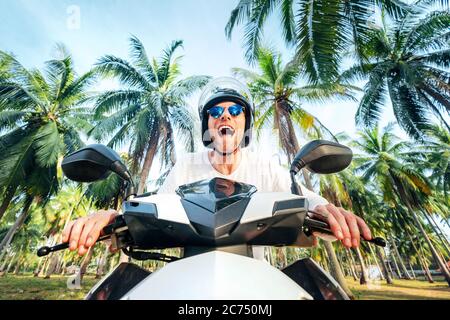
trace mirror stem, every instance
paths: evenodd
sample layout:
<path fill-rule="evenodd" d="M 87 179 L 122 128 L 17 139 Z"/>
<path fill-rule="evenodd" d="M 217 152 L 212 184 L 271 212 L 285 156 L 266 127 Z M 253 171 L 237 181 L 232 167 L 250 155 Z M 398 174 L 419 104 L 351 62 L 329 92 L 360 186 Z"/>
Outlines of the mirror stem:
<path fill-rule="evenodd" d="M 127 185 L 125 191 L 125 195 L 124 199 L 127 200 L 131 197 L 132 197 L 136 196 L 136 189 L 134 184 L 132 180 L 128 180 L 127 183 Z"/>
<path fill-rule="evenodd" d="M 303 193 L 301 188 L 299 184 L 296 182 L 295 177 L 295 172 L 291 171 L 290 173 L 291 181 L 291 192 L 294 194 L 298 195 L 303 196 Z"/>

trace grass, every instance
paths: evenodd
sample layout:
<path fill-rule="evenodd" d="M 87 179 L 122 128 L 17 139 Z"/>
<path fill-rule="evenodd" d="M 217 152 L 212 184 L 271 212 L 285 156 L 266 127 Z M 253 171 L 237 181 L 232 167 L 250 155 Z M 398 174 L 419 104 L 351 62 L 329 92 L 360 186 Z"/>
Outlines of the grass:
<path fill-rule="evenodd" d="M 82 289 L 78 290 L 68 290 L 66 285 L 67 277 L 55 276 L 50 279 L 37 278 L 30 275 L 22 275 L 18 276 L 8 275 L 0 278 L 0 300 L 72 300 L 83 299 L 89 290 L 98 280 L 91 276 L 85 276 Z M 347 278 L 348 285 L 355 295 L 356 299 L 371 300 L 394 300 L 417 299 L 446 299 L 450 300 L 450 288 L 442 279 L 431 284 L 423 280 L 394 280 L 394 285 L 388 285 L 381 281 L 373 282 L 368 285 L 362 285 L 350 278 Z"/>
<path fill-rule="evenodd" d="M 83 280 L 83 284 L 82 289 L 76 290 L 77 289 L 69 290 L 67 288 L 67 277 L 61 276 L 53 276 L 49 279 L 38 278 L 31 275 L 16 276 L 10 275 L 0 277 L 0 300 L 78 300 L 83 298 L 89 290 L 98 280 L 91 276 L 86 276 Z"/>
<path fill-rule="evenodd" d="M 447 283 L 442 279 L 440 279 L 431 284 L 424 280 L 402 280 L 394 279 L 394 283 L 392 285 L 388 285 L 385 281 L 374 281 L 366 285 L 360 285 L 359 281 L 355 281 L 351 278 L 347 278 L 347 283 L 357 299 L 364 300 L 429 300 L 433 299 L 446 300 L 450 300 L 450 288 Z"/>

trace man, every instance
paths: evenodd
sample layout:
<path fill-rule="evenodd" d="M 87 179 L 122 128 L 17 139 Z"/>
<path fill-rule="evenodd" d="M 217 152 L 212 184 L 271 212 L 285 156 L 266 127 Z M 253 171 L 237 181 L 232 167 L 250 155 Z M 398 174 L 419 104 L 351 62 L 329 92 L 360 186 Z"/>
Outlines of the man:
<path fill-rule="evenodd" d="M 203 143 L 207 150 L 203 152 L 188 154 L 178 159 L 158 193 L 173 193 L 178 186 L 200 180 L 216 178 L 228 179 L 253 185 L 261 192 L 290 192 L 290 178 L 288 172 L 271 160 L 249 151 L 247 147 L 250 143 L 254 118 L 254 110 L 248 89 L 235 79 L 223 77 L 213 80 L 205 88 L 199 102 L 199 111 L 202 128 Z M 325 199 L 302 186 L 303 194 L 307 197 L 310 209 L 317 213 L 318 217 L 328 222 L 335 237 L 341 241 L 347 248 L 359 246 L 361 234 L 367 240 L 371 240 L 371 233 L 365 222 L 351 212 L 331 204 Z M 94 244 L 104 227 L 113 221 L 118 212 L 114 210 L 101 210 L 96 214 L 81 218 L 70 223 L 63 232 L 63 242 L 69 242 L 69 250 L 78 250 L 79 255 L 85 254 L 90 246 Z M 261 257 L 261 250 L 255 249 L 255 256 Z"/>

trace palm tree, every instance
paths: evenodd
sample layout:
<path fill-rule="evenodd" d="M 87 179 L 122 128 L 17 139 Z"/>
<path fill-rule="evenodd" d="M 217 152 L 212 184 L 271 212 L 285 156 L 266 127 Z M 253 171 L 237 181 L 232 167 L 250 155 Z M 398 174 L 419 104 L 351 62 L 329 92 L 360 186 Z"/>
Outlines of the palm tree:
<path fill-rule="evenodd" d="M 326 82 L 333 81 L 337 78 L 342 59 L 342 53 L 355 44 L 357 56 L 362 56 L 362 49 L 361 44 L 366 40 L 369 24 L 375 22 L 375 13 L 377 7 L 387 11 L 391 16 L 398 18 L 407 12 L 407 6 L 398 0 L 384 0 L 380 1 L 370 0 L 320 0 L 316 1 L 298 0 L 241 0 L 232 12 L 225 29 L 226 35 L 230 38 L 235 26 L 244 23 L 246 57 L 248 61 L 255 61 L 259 50 L 264 26 L 272 12 L 276 11 L 279 16 L 284 42 L 291 47 L 295 45 L 296 59 L 300 60 L 302 69 L 306 72 L 310 81 L 315 82 L 322 81 Z"/>
<path fill-rule="evenodd" d="M 447 202 L 450 190 L 450 132 L 443 127 L 437 125 L 433 125 L 425 130 L 426 137 L 419 147 L 419 152 L 411 154 L 412 159 L 418 159 L 421 166 L 432 170 L 432 173 L 430 179 L 433 183 L 438 191 L 442 191 L 443 194 Z"/>
<path fill-rule="evenodd" d="M 319 136 L 325 131 L 332 136 L 331 132 L 315 117 L 302 108 L 301 103 L 305 101 L 319 102 L 331 97 L 352 98 L 352 87 L 335 82 L 330 84 L 318 84 L 300 87 L 296 86 L 300 76 L 298 64 L 293 61 L 284 66 L 280 54 L 266 48 L 259 48 L 257 60 L 261 74 L 244 69 L 238 68 L 231 69 L 235 75 L 243 77 L 248 83 L 250 90 L 255 101 L 255 127 L 258 133 L 265 127 L 272 125 L 273 129 L 277 132 L 281 148 L 286 155 L 290 164 L 300 147 L 296 134 L 294 124 L 300 127 L 303 133 Z M 325 241 L 325 247 L 331 262 L 331 267 L 339 282 L 351 297 L 351 292 L 347 287 L 335 253 L 331 243 Z M 308 189 L 313 190 L 312 184 L 309 178 L 309 174 L 304 169 L 303 174 Z"/>
<path fill-rule="evenodd" d="M 130 40 L 130 50 L 131 62 L 114 56 L 107 55 L 101 58 L 96 65 L 95 71 L 102 76 L 118 79 L 123 86 L 121 89 L 103 92 L 96 97 L 95 112 L 97 124 L 89 134 L 99 140 L 107 137 L 111 137 L 108 145 L 112 147 L 120 146 L 123 142 L 130 141 L 130 156 L 133 160 L 132 170 L 134 174 L 140 177 L 138 192 L 143 193 L 151 166 L 156 155 L 159 155 L 162 165 L 171 166 L 175 161 L 175 130 L 178 130 L 179 136 L 184 144 L 191 152 L 195 148 L 194 141 L 194 133 L 195 123 L 194 118 L 187 105 L 186 99 L 196 90 L 200 88 L 208 82 L 209 76 L 192 76 L 178 81 L 180 74 L 179 57 L 174 57 L 175 51 L 182 46 L 182 41 L 175 41 L 165 50 L 159 59 L 154 58 L 150 60 L 141 41 L 134 36 Z"/>
<path fill-rule="evenodd" d="M 332 134 L 318 119 L 306 111 L 302 106 L 302 102 L 322 102 L 329 98 L 336 97 L 354 99 L 352 95 L 357 88 L 352 86 L 338 83 L 297 86 L 300 76 L 298 64 L 293 62 L 283 65 L 282 58 L 280 54 L 271 49 L 261 48 L 258 53 L 257 62 L 260 73 L 253 72 L 242 68 L 232 68 L 233 74 L 244 78 L 247 82 L 255 102 L 255 127 L 258 134 L 267 126 L 272 126 L 278 135 L 281 148 L 286 155 L 290 164 L 299 149 L 299 144 L 297 139 L 294 125 L 298 126 L 304 134 L 319 136 L 324 132 L 331 136 Z"/>
<path fill-rule="evenodd" d="M 398 138 L 392 133 L 393 125 L 391 124 L 385 127 L 380 134 L 378 127 L 371 129 L 367 129 L 358 133 L 360 138 L 354 142 L 354 146 L 362 151 L 363 155 L 359 155 L 354 159 L 358 165 L 358 170 L 363 172 L 363 176 L 364 181 L 376 180 L 377 184 L 381 189 L 383 193 L 383 200 L 397 207 L 403 205 L 406 207 L 408 214 L 413 220 L 428 245 L 436 263 L 441 269 L 445 278 L 450 286 L 450 274 L 447 269 L 430 239 L 417 213 L 420 208 L 420 197 L 428 197 L 432 192 L 429 182 L 421 173 L 415 170 L 412 164 L 404 163 L 399 159 L 403 158 L 402 152 L 406 144 L 403 142 L 398 142 Z"/>
<path fill-rule="evenodd" d="M 28 70 L 19 63 L 16 58 L 9 54 L 0 51 L 0 58 L 9 60 L 9 71 L 12 76 L 7 79 L 0 80 L 0 132 L 5 132 L 0 138 L 0 187 L 2 203 L 0 218 L 15 195 L 26 198 L 24 207 L 9 235 L 12 237 L 17 229 L 22 225 L 28 214 L 28 210 L 33 199 L 43 206 L 51 195 L 55 193 L 59 187 L 57 166 L 59 157 L 67 152 L 71 152 L 83 146 L 78 131 L 88 127 L 89 111 L 82 105 L 86 96 L 87 87 L 91 84 L 94 78 L 91 72 L 79 76 L 75 73 L 72 59 L 63 46 L 59 44 L 58 48 L 61 58 L 47 61 L 44 72 L 34 69 Z M 1 243 L 0 250 L 5 243 Z"/>
<path fill-rule="evenodd" d="M 368 34 L 362 50 L 367 59 L 344 72 L 342 76 L 345 80 L 363 79 L 368 78 L 356 116 L 356 124 L 367 127 L 373 127 L 378 121 L 382 113 L 386 97 L 390 98 L 395 117 L 401 128 L 409 135 L 417 139 L 422 137 L 431 124 L 430 116 L 434 115 L 441 122 L 450 130 L 450 126 L 445 122 L 444 115 L 450 113 L 450 74 L 448 70 L 450 63 L 450 44 L 448 37 L 450 26 L 450 13 L 446 11 L 437 11 L 424 15 L 422 11 L 408 14 L 400 20 L 391 24 L 383 23 L 381 27 L 372 27 Z"/>

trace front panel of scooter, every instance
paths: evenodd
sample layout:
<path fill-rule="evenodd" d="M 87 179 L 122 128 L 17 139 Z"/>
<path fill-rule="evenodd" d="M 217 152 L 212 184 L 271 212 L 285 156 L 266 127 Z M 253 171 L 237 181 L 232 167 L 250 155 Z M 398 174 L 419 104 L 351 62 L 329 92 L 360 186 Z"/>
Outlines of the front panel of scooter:
<path fill-rule="evenodd" d="M 306 215 L 307 201 L 304 197 L 282 192 L 268 193 L 259 193 L 254 186 L 225 179 L 215 178 L 180 186 L 176 194 L 160 194 L 135 199 L 125 202 L 123 207 L 124 217 L 133 242 L 132 247 L 143 249 L 159 249 L 163 248 L 196 246 L 213 248 L 226 246 L 249 245 L 259 245 L 278 246 L 299 244 L 303 222 Z"/>

